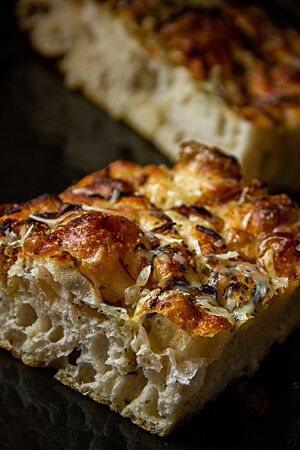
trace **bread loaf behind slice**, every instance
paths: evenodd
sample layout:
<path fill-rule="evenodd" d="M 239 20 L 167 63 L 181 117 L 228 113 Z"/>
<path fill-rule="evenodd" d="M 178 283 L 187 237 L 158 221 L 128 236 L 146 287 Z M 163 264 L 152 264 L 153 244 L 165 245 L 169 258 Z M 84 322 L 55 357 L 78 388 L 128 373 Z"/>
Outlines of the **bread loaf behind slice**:
<path fill-rule="evenodd" d="M 45 56 L 58 58 L 60 68 L 65 75 L 65 82 L 69 88 L 82 90 L 88 98 L 108 111 L 112 117 L 123 120 L 152 142 L 168 157 L 174 161 L 178 156 L 178 144 L 186 139 L 196 139 L 208 145 L 217 145 L 240 160 L 247 175 L 259 177 L 277 189 L 299 190 L 299 151 L 300 135 L 299 114 L 292 108 L 285 113 L 286 106 L 276 105 L 274 98 L 269 101 L 283 118 L 273 121 L 258 109 L 253 108 L 247 114 L 223 100 L 212 79 L 197 80 L 191 71 L 183 65 L 174 65 L 166 56 L 166 51 L 158 45 L 151 48 L 155 35 L 148 45 L 143 41 L 129 15 L 118 14 L 108 1 L 103 3 L 92 0 L 78 2 L 71 0 L 46 0 L 41 4 L 36 0 L 20 0 L 18 12 L 22 28 L 29 32 L 34 47 Z M 258 71 L 255 85 L 259 83 L 260 72 Z M 290 92 L 287 83 L 282 89 Z"/>

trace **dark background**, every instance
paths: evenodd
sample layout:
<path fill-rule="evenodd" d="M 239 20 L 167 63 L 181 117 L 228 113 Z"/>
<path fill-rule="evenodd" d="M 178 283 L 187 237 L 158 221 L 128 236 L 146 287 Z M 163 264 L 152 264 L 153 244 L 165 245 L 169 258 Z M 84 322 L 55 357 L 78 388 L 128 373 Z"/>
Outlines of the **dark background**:
<path fill-rule="evenodd" d="M 130 450 L 145 449 L 256 450 L 300 449 L 300 331 L 293 334 L 284 345 L 275 347 L 253 379 L 238 381 L 200 414 L 166 439 L 153 436 L 113 413 L 107 408 L 69 389 L 52 379 L 50 370 L 32 369 L 24 366 L 4 351 L 0 351 L 0 449 L 54 449 L 126 449 Z M 113 121 L 79 94 L 65 90 L 61 77 L 56 70 L 54 64 L 41 58 L 32 51 L 26 37 L 18 31 L 13 12 L 14 4 L 11 0 L 0 0 L 0 53 L 1 59 L 0 82 L 1 117 L 0 124 L 0 202 L 23 201 L 45 192 L 56 193 L 84 174 L 102 167 L 109 162 L 118 158 L 132 159 L 142 164 L 167 162 L 149 143 L 144 141 L 124 125 Z M 300 25 L 300 2 L 296 0 L 290 2 L 270 0 L 268 4 L 274 14 L 282 21 Z"/>

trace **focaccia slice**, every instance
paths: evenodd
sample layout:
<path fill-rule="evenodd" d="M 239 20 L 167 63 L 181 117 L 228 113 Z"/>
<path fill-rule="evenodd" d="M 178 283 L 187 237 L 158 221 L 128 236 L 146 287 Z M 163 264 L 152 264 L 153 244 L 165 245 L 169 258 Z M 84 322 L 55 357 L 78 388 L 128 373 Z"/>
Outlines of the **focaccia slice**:
<path fill-rule="evenodd" d="M 164 166 L 148 166 L 143 168 L 132 162 L 120 161 L 112 163 L 106 168 L 87 176 L 57 196 L 43 196 L 22 204 L 3 205 L 0 209 L 0 345 L 30 366 L 49 366 L 57 369 L 56 378 L 71 387 L 110 407 L 151 432 L 165 435 L 184 419 L 199 410 L 238 376 L 252 373 L 275 341 L 282 341 L 300 322 L 299 284 L 300 268 L 299 209 L 286 195 L 269 196 L 264 185 L 256 180 L 247 180 L 242 177 L 238 163 L 218 150 L 188 141 L 183 147 L 179 161 L 171 170 Z"/>
<path fill-rule="evenodd" d="M 89 98 L 104 108 L 114 117 L 124 120 L 149 139 L 171 159 L 176 159 L 178 143 L 185 139 L 193 138 L 210 145 L 217 145 L 240 159 L 247 176 L 256 176 L 276 187 L 296 190 L 300 188 L 300 96 L 300 35 L 297 30 L 281 28 L 260 8 L 236 2 L 194 0 L 189 2 L 150 0 L 121 1 L 111 0 L 19 0 L 18 14 L 22 28 L 29 32 L 34 47 L 45 56 L 57 58 L 68 87 L 81 89 Z"/>

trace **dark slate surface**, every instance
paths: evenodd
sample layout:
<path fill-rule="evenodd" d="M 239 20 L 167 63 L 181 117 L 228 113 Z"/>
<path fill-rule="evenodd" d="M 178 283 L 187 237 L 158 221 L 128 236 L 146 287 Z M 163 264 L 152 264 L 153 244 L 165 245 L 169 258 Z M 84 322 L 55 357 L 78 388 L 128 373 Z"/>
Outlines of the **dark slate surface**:
<path fill-rule="evenodd" d="M 253 379 L 240 380 L 236 383 L 190 422 L 164 439 L 149 434 L 89 399 L 74 392 L 52 379 L 50 371 L 25 367 L 4 351 L 0 351 L 0 450 L 29 449 L 58 450 L 65 449 L 190 450 L 224 450 L 259 450 L 300 449 L 300 331 L 294 333 L 285 344 L 274 348 Z M 142 164 L 166 162 L 161 155 L 124 125 L 113 121 L 77 93 L 70 93 L 64 89 L 61 78 L 51 62 L 46 62 L 32 51 L 25 37 L 18 32 L 13 15 L 13 2 L 9 0 L 0 0 L 0 48 L 1 60 L 0 83 L 1 114 L 0 127 L 1 148 L 0 171 L 0 203 L 25 200 L 44 192 L 57 193 L 74 180 L 86 173 L 97 169 L 118 157 L 134 160 Z M 267 2 L 273 5 L 283 5 L 293 13 L 291 21 L 300 20 L 298 1 L 292 1 L 288 4 L 283 1 Z"/>

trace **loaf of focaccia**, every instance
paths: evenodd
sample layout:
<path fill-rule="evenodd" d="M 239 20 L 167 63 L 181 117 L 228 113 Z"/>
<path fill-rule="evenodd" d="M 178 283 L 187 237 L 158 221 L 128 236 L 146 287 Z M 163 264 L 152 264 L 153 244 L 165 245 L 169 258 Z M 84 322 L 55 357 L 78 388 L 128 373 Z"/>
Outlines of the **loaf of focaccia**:
<path fill-rule="evenodd" d="M 261 8 L 239 3 L 195 0 L 191 2 L 150 0 L 121 1 L 113 0 L 19 0 L 18 14 L 22 28 L 29 32 L 34 47 L 45 56 L 57 58 L 68 87 L 81 89 L 92 100 L 103 107 L 114 117 L 124 120 L 149 139 L 173 161 L 177 155 L 178 142 L 193 138 L 210 145 L 217 145 L 240 159 L 247 176 L 256 176 L 276 187 L 296 190 L 300 188 L 300 95 L 300 34 L 296 30 L 279 28 Z"/>
<path fill-rule="evenodd" d="M 238 376 L 252 373 L 273 343 L 284 339 L 300 322 L 299 280 L 300 276 L 299 208 L 285 195 L 269 196 L 262 182 L 242 178 L 238 162 L 218 150 L 190 141 L 183 145 L 179 162 L 171 169 L 164 166 L 148 166 L 143 168 L 132 162 L 119 161 L 84 178 L 57 196 L 43 196 L 25 203 L 0 206 L 0 345 L 30 366 L 46 366 L 56 368 L 56 379 L 106 405 L 151 432 L 165 435 L 184 419 L 198 411 Z"/>

